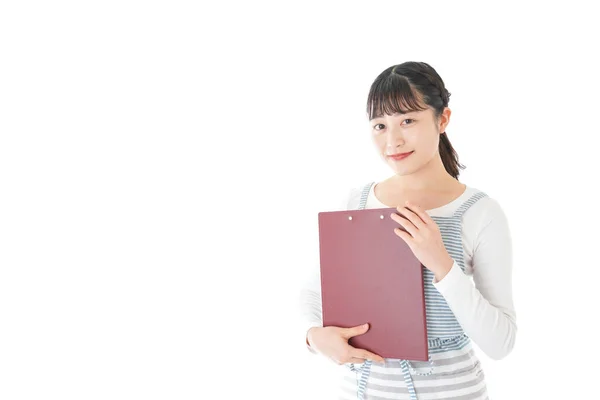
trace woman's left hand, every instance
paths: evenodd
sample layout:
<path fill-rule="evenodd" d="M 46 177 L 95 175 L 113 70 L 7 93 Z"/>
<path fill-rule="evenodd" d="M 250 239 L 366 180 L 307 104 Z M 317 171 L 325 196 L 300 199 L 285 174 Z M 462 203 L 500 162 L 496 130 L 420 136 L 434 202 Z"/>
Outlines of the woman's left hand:
<path fill-rule="evenodd" d="M 391 218 L 402 226 L 406 231 L 399 228 L 394 229 L 395 234 L 404 240 L 411 249 L 415 255 L 425 267 L 433 272 L 438 282 L 449 272 L 453 265 L 454 261 L 448 253 L 443 243 L 442 237 L 437 223 L 423 210 L 419 206 L 412 204 L 407 201 L 405 207 L 398 205 L 397 210 L 404 218 L 395 213 L 391 213 Z"/>

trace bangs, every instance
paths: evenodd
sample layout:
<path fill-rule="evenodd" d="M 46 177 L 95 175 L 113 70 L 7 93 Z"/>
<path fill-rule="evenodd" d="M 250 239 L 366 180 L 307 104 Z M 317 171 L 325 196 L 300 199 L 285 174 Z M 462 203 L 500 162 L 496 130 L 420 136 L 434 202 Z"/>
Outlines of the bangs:
<path fill-rule="evenodd" d="M 405 77 L 392 73 L 386 77 L 373 83 L 368 97 L 367 106 L 367 112 L 370 120 L 381 117 L 385 114 L 392 115 L 396 113 L 406 114 L 406 113 L 426 110 L 428 107 L 421 97 L 420 93 L 412 88 L 409 82 Z"/>

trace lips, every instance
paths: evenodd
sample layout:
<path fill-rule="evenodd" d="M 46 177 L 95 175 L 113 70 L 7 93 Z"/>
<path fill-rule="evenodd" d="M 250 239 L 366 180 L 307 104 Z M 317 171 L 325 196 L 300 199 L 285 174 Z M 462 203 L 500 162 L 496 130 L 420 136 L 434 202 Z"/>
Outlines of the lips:
<path fill-rule="evenodd" d="M 407 157 L 414 152 L 412 152 L 411 150 L 411 152 L 401 153 L 396 154 L 392 155 L 389 155 L 388 157 L 394 160 L 399 160 L 403 159 Z"/>

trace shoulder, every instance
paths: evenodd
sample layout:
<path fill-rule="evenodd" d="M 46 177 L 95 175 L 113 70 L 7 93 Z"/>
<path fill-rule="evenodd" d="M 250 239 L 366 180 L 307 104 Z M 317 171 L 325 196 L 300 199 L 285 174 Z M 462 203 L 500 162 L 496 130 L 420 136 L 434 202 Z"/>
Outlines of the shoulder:
<path fill-rule="evenodd" d="M 362 197 L 368 195 L 368 191 L 371 186 L 374 182 L 370 181 L 366 182 L 359 183 L 355 186 L 353 186 L 346 191 L 342 204 L 339 207 L 344 210 L 355 209 L 359 207 L 360 201 Z"/>
<path fill-rule="evenodd" d="M 471 231 L 477 235 L 483 231 L 487 226 L 507 225 L 507 218 L 504 210 L 501 204 L 496 198 L 484 191 L 474 187 L 467 186 L 468 195 L 468 200 L 465 202 L 468 207 L 463 216 L 463 220 L 465 224 L 471 227 Z"/>

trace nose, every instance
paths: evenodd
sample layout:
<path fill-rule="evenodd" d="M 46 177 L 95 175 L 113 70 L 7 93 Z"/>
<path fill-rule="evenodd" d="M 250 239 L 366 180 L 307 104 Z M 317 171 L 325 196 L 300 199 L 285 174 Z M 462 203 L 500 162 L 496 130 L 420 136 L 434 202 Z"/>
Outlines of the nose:
<path fill-rule="evenodd" d="M 386 135 L 386 144 L 387 150 L 392 153 L 399 147 L 403 146 L 405 143 L 400 127 L 391 127 L 387 130 Z"/>

